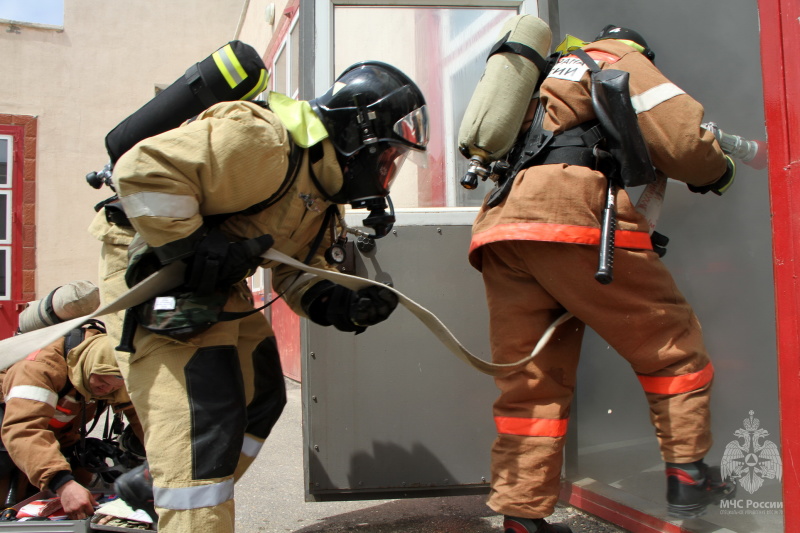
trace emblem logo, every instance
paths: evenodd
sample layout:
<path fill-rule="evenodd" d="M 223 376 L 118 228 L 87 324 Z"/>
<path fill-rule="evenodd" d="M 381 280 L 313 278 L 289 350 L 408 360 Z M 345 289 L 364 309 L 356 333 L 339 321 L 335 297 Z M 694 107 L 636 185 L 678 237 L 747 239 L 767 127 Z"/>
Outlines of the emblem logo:
<path fill-rule="evenodd" d="M 762 485 L 765 479 L 776 479 L 780 481 L 782 476 L 782 462 L 776 444 L 769 440 L 764 439 L 770 434 L 766 429 L 760 428 L 760 420 L 754 417 L 754 410 L 749 410 L 749 418 L 743 419 L 744 427 L 736 430 L 733 434 L 741 440 L 734 440 L 727 444 L 720 466 L 722 478 L 728 478 L 751 494 L 758 490 Z"/>

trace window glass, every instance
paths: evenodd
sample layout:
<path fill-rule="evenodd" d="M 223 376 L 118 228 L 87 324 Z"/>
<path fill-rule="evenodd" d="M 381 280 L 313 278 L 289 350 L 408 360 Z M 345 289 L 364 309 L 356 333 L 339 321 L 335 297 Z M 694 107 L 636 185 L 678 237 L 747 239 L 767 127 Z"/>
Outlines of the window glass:
<path fill-rule="evenodd" d="M 288 87 L 287 86 L 287 62 L 286 55 L 287 49 L 285 45 L 277 55 L 274 62 L 274 66 L 272 70 L 273 90 L 278 93 L 287 94 Z"/>
<path fill-rule="evenodd" d="M 406 162 L 392 188 L 392 198 L 396 207 L 479 206 L 491 183 L 483 183 L 478 190 L 467 191 L 459 183 L 467 168 L 467 160 L 458 152 L 457 139 L 460 122 L 485 65 L 488 52 L 497 39 L 502 24 L 517 13 L 515 9 L 485 9 L 418 7 L 365 7 L 347 5 L 334 7 L 334 29 L 335 41 L 334 74 L 338 75 L 348 66 L 361 60 L 379 60 L 394 65 L 406 73 L 419 85 L 425 96 L 430 116 L 430 140 L 426 169 Z"/>
<path fill-rule="evenodd" d="M 11 173 L 10 164 L 11 159 L 10 155 L 11 151 L 11 140 L 7 137 L 0 136 L 0 187 L 5 187 L 9 186 Z"/>
<path fill-rule="evenodd" d="M 10 189 L 5 191 L 0 191 L 0 242 L 5 243 L 9 243 L 10 241 L 9 231 L 10 227 L 10 217 L 11 193 Z"/>
<path fill-rule="evenodd" d="M 5 300 L 9 299 L 10 291 L 9 285 L 10 281 L 9 277 L 10 271 L 10 247 L 5 247 L 0 247 L 0 300 Z"/>
<path fill-rule="evenodd" d="M 289 78 L 290 82 L 289 91 L 288 95 L 289 95 L 296 99 L 299 93 L 300 79 L 300 32 L 298 23 L 296 18 L 291 30 L 288 48 L 289 46 L 290 64 L 291 66 Z"/>

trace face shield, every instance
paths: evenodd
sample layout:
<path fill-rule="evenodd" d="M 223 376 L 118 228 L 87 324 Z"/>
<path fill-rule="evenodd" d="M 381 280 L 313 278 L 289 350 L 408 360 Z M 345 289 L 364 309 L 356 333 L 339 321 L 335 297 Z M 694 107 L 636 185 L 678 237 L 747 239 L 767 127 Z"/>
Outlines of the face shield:
<path fill-rule="evenodd" d="M 388 195 L 393 183 L 406 160 L 416 154 L 424 155 L 429 140 L 428 117 L 426 105 L 414 110 L 395 122 L 392 126 L 393 137 L 383 137 L 365 146 L 346 160 L 343 170 L 349 184 L 348 199 L 353 208 L 371 207 L 369 200 L 377 197 L 382 198 Z M 414 158 L 414 162 L 420 166 L 425 167 L 424 157 Z"/>

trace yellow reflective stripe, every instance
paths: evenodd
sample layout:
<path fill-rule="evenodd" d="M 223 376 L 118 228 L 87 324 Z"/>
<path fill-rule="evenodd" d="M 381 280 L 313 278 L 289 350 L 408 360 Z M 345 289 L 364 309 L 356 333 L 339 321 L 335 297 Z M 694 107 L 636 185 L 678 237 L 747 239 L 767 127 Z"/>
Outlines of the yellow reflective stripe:
<path fill-rule="evenodd" d="M 260 77 L 257 84 L 251 91 L 241 98 L 243 100 L 249 100 L 258 94 L 266 90 L 268 83 L 269 79 L 269 75 L 266 69 L 261 69 Z"/>
<path fill-rule="evenodd" d="M 247 74 L 232 49 L 230 44 L 215 52 L 212 56 L 219 70 L 231 88 L 234 88 L 247 78 Z"/>
<path fill-rule="evenodd" d="M 633 41 L 624 39 L 615 39 L 633 48 L 639 52 L 643 54 L 645 50 L 644 47 Z"/>

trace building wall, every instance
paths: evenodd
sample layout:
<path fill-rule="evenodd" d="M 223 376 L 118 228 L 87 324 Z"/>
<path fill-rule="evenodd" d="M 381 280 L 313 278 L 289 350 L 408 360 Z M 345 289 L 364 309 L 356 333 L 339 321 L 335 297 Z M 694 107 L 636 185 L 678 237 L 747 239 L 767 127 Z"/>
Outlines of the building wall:
<path fill-rule="evenodd" d="M 288 4 L 293 3 L 286 0 L 274 2 L 266 0 L 246 0 L 242 20 L 239 25 L 237 38 L 249 44 L 265 56 L 274 34 L 281 25 L 282 20 L 286 17 L 284 12 Z"/>
<path fill-rule="evenodd" d="M 4 83 L 0 84 L 0 114 L 38 116 L 36 155 L 36 222 L 35 293 L 39 298 L 56 286 L 77 279 L 96 280 L 99 245 L 86 231 L 94 213 L 92 206 L 112 194 L 108 188 L 97 191 L 88 186 L 84 178 L 88 172 L 101 169 L 108 160 L 104 145 L 105 135 L 118 123 L 153 97 L 156 85 L 167 86 L 183 75 L 188 66 L 203 59 L 235 36 L 246 6 L 259 3 L 242 0 L 171 0 L 167 2 L 110 2 L 103 0 L 72 0 L 65 3 L 64 28 L 0 21 L 0 54 L 4 63 Z M 260 38 L 268 40 L 266 28 Z"/>

